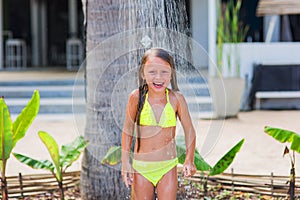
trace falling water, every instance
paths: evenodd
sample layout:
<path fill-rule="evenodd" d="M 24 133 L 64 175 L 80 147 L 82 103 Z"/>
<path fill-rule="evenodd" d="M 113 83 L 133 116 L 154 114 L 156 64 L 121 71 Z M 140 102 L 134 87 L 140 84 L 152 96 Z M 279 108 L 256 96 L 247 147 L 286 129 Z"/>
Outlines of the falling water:
<path fill-rule="evenodd" d="M 138 71 L 139 62 L 143 53 L 148 49 L 152 47 L 161 47 L 171 52 L 174 56 L 177 69 L 177 73 L 179 77 L 181 76 L 184 78 L 179 80 L 184 82 L 187 74 L 189 74 L 192 67 L 189 62 L 191 59 L 191 47 L 190 40 L 186 38 L 190 35 L 189 22 L 186 9 L 186 0 L 152 0 L 148 1 L 142 0 L 127 0 L 126 3 L 121 4 L 120 10 L 119 21 L 125 22 L 119 26 L 120 31 L 125 33 L 120 35 L 122 39 L 128 32 L 134 36 L 124 41 L 123 46 L 128 47 L 128 54 L 122 58 L 126 60 L 129 71 L 134 70 L 131 74 L 131 78 L 128 76 L 118 83 L 128 86 L 127 90 L 123 86 L 122 91 L 128 94 L 129 90 L 137 87 L 137 74 L 133 73 Z M 130 81 L 130 83 L 126 83 L 126 79 Z M 121 119 L 120 123 L 122 123 L 123 117 Z M 120 96 L 124 94 L 119 93 Z"/>
<path fill-rule="evenodd" d="M 189 24 L 186 8 L 186 0 L 152 0 L 148 1 L 142 0 L 128 0 L 128 4 L 123 4 L 123 8 L 122 6 L 119 13 L 124 13 L 124 9 L 128 11 L 128 15 L 120 15 L 121 21 L 126 21 L 123 17 L 128 18 L 128 23 L 123 24 L 124 26 L 119 28 L 121 31 L 125 31 L 132 30 L 133 32 L 138 31 L 136 40 L 142 40 L 140 41 L 144 48 L 141 52 L 142 53 L 147 49 L 151 47 L 162 47 L 170 51 L 176 55 L 178 55 L 180 50 L 181 50 L 180 54 L 182 54 L 182 49 L 184 49 L 184 55 L 180 55 L 187 57 L 191 54 L 190 49 L 190 45 L 187 41 L 185 37 L 190 35 Z M 136 64 L 140 58 L 138 55 L 134 61 Z M 182 37 L 177 34 L 175 38 L 173 34 L 174 34 L 178 33 L 182 34 Z M 182 64 L 179 59 L 177 59 L 177 64 Z M 140 39 L 140 32 L 142 35 L 142 39 Z"/>

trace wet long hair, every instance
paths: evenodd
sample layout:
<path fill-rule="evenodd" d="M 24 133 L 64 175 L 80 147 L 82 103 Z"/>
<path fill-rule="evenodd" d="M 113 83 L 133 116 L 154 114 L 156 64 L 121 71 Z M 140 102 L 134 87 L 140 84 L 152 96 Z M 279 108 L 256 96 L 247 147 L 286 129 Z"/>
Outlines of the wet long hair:
<path fill-rule="evenodd" d="M 145 64 L 149 57 L 156 57 L 160 58 L 165 61 L 170 65 L 171 69 L 171 82 L 170 80 L 171 86 L 173 91 L 178 91 L 179 89 L 178 88 L 176 74 L 176 68 L 174 62 L 174 58 L 165 50 L 161 48 L 151 48 L 144 53 L 141 60 L 138 77 L 139 93 L 139 98 L 137 108 L 137 112 L 135 122 L 136 120 L 137 128 L 137 151 L 139 151 L 140 145 L 140 115 L 144 105 L 145 101 L 146 94 L 148 91 L 148 86 L 143 76 Z"/>

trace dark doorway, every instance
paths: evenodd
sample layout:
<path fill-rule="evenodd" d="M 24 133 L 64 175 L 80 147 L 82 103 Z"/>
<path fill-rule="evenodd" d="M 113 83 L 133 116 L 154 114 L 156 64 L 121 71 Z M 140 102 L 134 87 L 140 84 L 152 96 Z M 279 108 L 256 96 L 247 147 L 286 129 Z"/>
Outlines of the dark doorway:
<path fill-rule="evenodd" d="M 68 0 L 42 0 L 46 2 L 47 21 L 46 30 L 40 30 L 42 31 L 46 31 L 47 35 L 46 42 L 47 48 L 47 66 L 66 67 L 66 40 L 70 37 L 68 27 L 69 22 L 68 7 Z M 5 43 L 8 38 L 16 38 L 25 40 L 27 48 L 27 67 L 32 66 L 32 38 L 31 5 L 31 0 L 3 0 L 3 14 L 4 54 L 5 57 Z M 82 9 L 82 5 L 81 1 L 73 1 L 77 2 L 78 24 L 78 33 L 75 37 L 82 39 L 83 37 L 83 21 L 84 19 Z"/>
<path fill-rule="evenodd" d="M 69 35 L 68 24 L 69 17 L 68 14 L 68 0 L 49 0 L 47 4 L 48 10 L 48 53 L 48 61 L 49 65 L 56 66 L 61 66 L 66 67 L 66 41 L 71 35 Z M 78 33 L 76 36 L 72 35 L 72 36 L 82 39 L 83 19 L 82 5 L 81 1 L 77 1 L 78 21 Z"/>

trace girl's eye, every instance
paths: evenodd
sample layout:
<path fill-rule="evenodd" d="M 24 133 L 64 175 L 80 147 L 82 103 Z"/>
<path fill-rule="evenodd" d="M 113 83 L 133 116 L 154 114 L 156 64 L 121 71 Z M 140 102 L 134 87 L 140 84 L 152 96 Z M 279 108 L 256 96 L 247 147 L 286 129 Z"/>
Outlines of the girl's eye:
<path fill-rule="evenodd" d="M 165 75 L 169 75 L 171 73 L 168 71 L 162 71 L 162 74 Z"/>
<path fill-rule="evenodd" d="M 156 71 L 150 71 L 147 73 L 152 74 L 156 73 L 154 72 Z"/>

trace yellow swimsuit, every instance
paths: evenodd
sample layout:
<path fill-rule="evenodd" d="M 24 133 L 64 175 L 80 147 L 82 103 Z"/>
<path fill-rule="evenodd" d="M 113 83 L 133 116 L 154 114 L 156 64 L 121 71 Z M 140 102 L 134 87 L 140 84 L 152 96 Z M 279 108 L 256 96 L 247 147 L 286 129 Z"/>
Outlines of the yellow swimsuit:
<path fill-rule="evenodd" d="M 157 123 L 154 113 L 148 100 L 148 93 L 146 93 L 146 96 L 144 105 L 140 115 L 140 125 L 149 126 L 161 126 L 159 127 L 166 128 L 176 126 L 176 114 L 169 100 L 168 88 L 166 91 L 167 102 L 164 108 L 160 118 L 159 122 Z"/>
<path fill-rule="evenodd" d="M 178 158 L 177 157 L 175 158 L 170 160 L 162 161 L 154 161 L 156 162 L 149 161 L 145 161 L 137 160 L 133 159 L 133 164 L 132 164 L 134 169 L 143 176 L 155 186 L 156 186 L 163 176 L 176 166 L 177 166 L 178 162 Z"/>
<path fill-rule="evenodd" d="M 148 100 L 148 92 L 146 95 L 145 102 L 142 110 L 140 116 L 140 125 L 147 126 L 159 126 L 163 128 L 173 127 L 176 126 L 176 114 L 169 100 L 168 88 L 166 91 L 167 102 L 162 112 L 159 122 L 157 122 L 154 113 Z M 154 162 L 137 160 L 133 159 L 133 168 L 142 175 L 148 180 L 155 186 L 156 186 L 163 176 L 178 164 L 178 157 L 170 160 L 162 161 L 156 161 Z"/>

